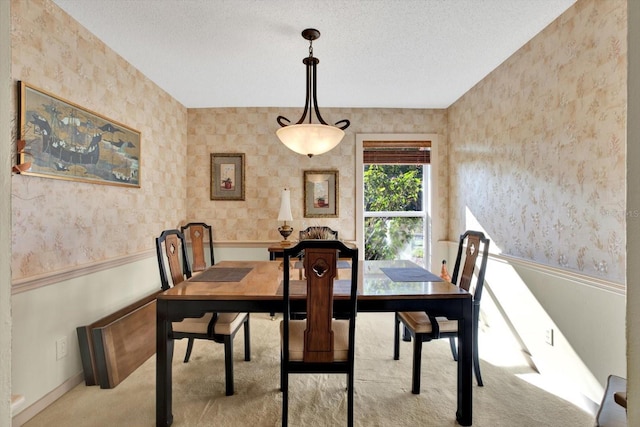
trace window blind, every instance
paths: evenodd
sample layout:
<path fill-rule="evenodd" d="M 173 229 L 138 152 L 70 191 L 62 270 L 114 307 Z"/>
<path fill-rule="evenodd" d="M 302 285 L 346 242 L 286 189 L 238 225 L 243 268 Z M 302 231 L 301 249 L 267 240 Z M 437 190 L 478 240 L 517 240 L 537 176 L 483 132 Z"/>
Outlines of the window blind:
<path fill-rule="evenodd" d="M 363 164 L 430 164 L 430 153 L 431 141 L 363 141 Z"/>

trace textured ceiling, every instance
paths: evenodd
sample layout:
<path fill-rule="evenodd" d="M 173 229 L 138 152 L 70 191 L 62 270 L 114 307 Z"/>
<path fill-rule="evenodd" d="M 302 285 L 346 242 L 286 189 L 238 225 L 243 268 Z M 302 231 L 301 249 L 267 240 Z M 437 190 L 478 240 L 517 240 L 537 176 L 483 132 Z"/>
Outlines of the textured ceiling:
<path fill-rule="evenodd" d="M 305 92 L 305 68 L 301 61 L 308 53 L 308 42 L 301 37 L 301 30 L 316 27 L 322 36 L 313 43 L 314 54 L 320 61 L 318 68 L 318 101 L 320 108 L 329 107 L 446 108 L 571 6 L 575 0 L 195 0 L 52 0 L 59 6 L 186 107 L 303 107 Z"/>

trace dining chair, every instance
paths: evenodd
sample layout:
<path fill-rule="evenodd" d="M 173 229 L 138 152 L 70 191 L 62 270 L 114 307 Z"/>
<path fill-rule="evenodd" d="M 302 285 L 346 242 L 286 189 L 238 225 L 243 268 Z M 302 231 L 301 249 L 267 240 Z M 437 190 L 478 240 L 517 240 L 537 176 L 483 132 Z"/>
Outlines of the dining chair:
<path fill-rule="evenodd" d="M 460 236 L 457 255 L 451 282 L 473 294 L 473 350 L 472 348 L 474 370 L 478 386 L 483 386 L 479 363 L 478 346 L 478 329 L 480 305 L 489 250 L 490 241 L 482 232 L 472 231 L 467 231 Z M 456 340 L 458 333 L 458 320 L 450 320 L 445 317 L 435 317 L 424 311 L 417 312 L 395 312 L 394 359 L 399 360 L 400 327 L 404 325 L 404 330 L 408 331 L 413 340 L 412 394 L 420 394 L 421 361 L 422 343 L 441 338 L 449 338 L 453 358 L 457 361 L 457 347 Z M 481 261 L 474 287 L 472 285 L 472 280 L 476 266 L 476 259 L 482 253 Z M 461 263 L 464 255 L 464 264 Z"/>
<path fill-rule="evenodd" d="M 339 240 L 304 240 L 284 250 L 283 271 L 283 319 L 280 324 L 281 342 L 281 389 L 283 393 L 282 426 L 288 426 L 288 383 L 290 374 L 316 373 L 347 374 L 347 417 L 349 426 L 353 426 L 354 384 L 354 357 L 357 283 L 358 273 L 358 248 L 351 249 Z M 290 260 L 298 256 L 304 250 L 305 280 L 291 280 Z M 350 279 L 338 281 L 338 251 L 345 257 L 349 257 L 352 264 Z M 307 316 L 304 320 L 289 319 L 293 304 L 300 310 L 304 306 Z M 339 306 L 340 314 L 348 313 L 348 319 L 334 319 L 334 304 Z"/>
<path fill-rule="evenodd" d="M 197 272 L 204 271 L 208 266 L 216 264 L 215 263 L 213 247 L 212 228 L 211 226 L 203 222 L 190 222 L 180 227 L 180 231 L 186 236 L 188 235 L 191 243 L 191 272 Z M 205 244 L 204 237 L 208 234 L 208 241 L 209 257 L 210 263 L 207 265 L 205 253 Z M 190 254 L 188 250 L 186 254 Z"/>
<path fill-rule="evenodd" d="M 226 396 L 234 395 L 233 364 L 233 340 L 242 325 L 244 330 L 244 361 L 250 361 L 249 313 L 207 313 L 203 316 L 198 318 L 186 318 L 179 322 L 173 322 L 171 326 L 171 339 L 188 339 L 187 349 L 185 354 L 184 363 L 189 361 L 195 339 L 204 339 L 224 344 Z M 159 267 L 162 290 L 166 290 L 192 277 L 188 263 L 182 262 L 186 257 L 186 248 L 184 234 L 176 229 L 163 231 L 156 239 L 156 249 Z M 165 267 L 165 262 L 169 266 L 170 280 Z"/>
<path fill-rule="evenodd" d="M 327 226 L 310 226 L 305 229 L 299 231 L 299 241 L 312 239 L 329 240 L 338 240 L 338 231 L 334 230 Z M 303 279 L 303 273 L 304 269 L 302 268 L 303 254 L 302 252 L 297 255 L 298 260 L 294 263 L 294 267 L 298 270 L 300 279 Z M 307 315 L 302 312 L 292 312 L 292 318 L 297 319 L 303 319 Z"/>
<path fill-rule="evenodd" d="M 299 231 L 299 240 L 317 239 L 330 240 L 328 239 L 338 240 L 338 231 L 336 231 L 327 226 L 310 226 L 303 230 Z"/>

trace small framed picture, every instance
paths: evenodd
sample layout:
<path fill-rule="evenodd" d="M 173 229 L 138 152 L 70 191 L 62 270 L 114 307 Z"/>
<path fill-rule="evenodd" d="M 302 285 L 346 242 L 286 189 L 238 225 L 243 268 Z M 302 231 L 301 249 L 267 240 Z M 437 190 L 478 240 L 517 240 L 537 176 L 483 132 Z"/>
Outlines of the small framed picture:
<path fill-rule="evenodd" d="M 210 186 L 211 190 L 210 197 L 211 200 L 245 200 L 245 184 L 244 161 L 245 157 L 244 153 L 211 153 L 211 182 Z"/>
<path fill-rule="evenodd" d="M 304 172 L 303 184 L 304 192 L 304 217 L 309 218 L 325 218 L 338 217 L 339 183 L 337 170 L 308 170 Z"/>

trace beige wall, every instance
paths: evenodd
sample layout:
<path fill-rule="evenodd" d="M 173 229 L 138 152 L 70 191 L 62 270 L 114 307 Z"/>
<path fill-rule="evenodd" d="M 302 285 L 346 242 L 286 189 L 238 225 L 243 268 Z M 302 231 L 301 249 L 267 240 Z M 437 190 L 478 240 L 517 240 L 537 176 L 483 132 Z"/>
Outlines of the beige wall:
<path fill-rule="evenodd" d="M 48 0 L 12 0 L 12 75 L 15 82 L 21 80 L 141 131 L 141 187 L 136 189 L 113 186 L 71 182 L 15 174 L 12 179 L 12 274 L 14 280 L 65 269 L 80 267 L 119 256 L 135 254 L 153 248 L 153 236 L 163 229 L 175 227 L 185 216 L 186 178 L 187 110 L 60 9 Z"/>
<path fill-rule="evenodd" d="M 580 0 L 449 108 L 451 209 L 450 235 L 456 235 L 476 219 L 491 237 L 495 250 L 539 263 L 621 283 L 625 282 L 625 230 L 626 62 L 626 2 L 622 0 Z"/>
<path fill-rule="evenodd" d="M 92 268 L 101 262 L 126 259 L 128 264 L 66 280 L 26 292 L 13 294 L 11 304 L 13 326 L 11 359 L 1 361 L 11 363 L 12 392 L 24 394 L 26 401 L 21 410 L 41 407 L 81 380 L 81 366 L 75 328 L 92 322 L 159 288 L 159 279 L 153 251 L 155 235 L 162 229 L 175 227 L 186 215 L 187 109 L 172 98 L 48 0 L 11 0 L 12 94 L 21 80 L 141 131 L 141 187 L 136 189 L 15 175 L 11 176 L 11 271 L 14 283 L 48 274 L 63 273 Z M 69 355 L 57 361 L 55 341 L 61 338 L 67 338 Z M 11 117 L 17 117 L 15 97 L 10 98 Z"/>
<path fill-rule="evenodd" d="M 322 108 L 322 115 L 327 120 L 333 122 L 346 118 L 352 122 L 342 143 L 330 152 L 310 158 L 292 152 L 277 139 L 275 132 L 279 127 L 275 119 L 280 115 L 298 119 L 302 108 L 241 108 L 189 109 L 187 185 L 188 189 L 188 220 L 204 220 L 215 227 L 215 240 L 228 241 L 276 241 L 282 239 L 277 230 L 280 224 L 277 220 L 280 203 L 280 193 L 283 187 L 290 187 L 294 234 L 310 225 L 327 225 L 340 232 L 340 238 L 355 241 L 355 133 L 435 133 L 441 135 L 443 146 L 446 141 L 447 114 L 445 110 L 417 109 L 376 109 Z M 210 185 L 210 154 L 215 152 L 246 153 L 246 201 L 211 201 L 209 195 Z M 339 170 L 339 218 L 303 218 L 303 170 Z M 444 157 L 435 160 L 444 161 Z"/>
<path fill-rule="evenodd" d="M 637 261 L 640 257 L 640 218 L 636 216 L 630 216 L 627 221 L 627 256 L 630 261 L 627 265 L 627 275 L 630 279 L 627 294 L 627 326 L 628 394 L 628 426 L 640 425 L 640 362 L 640 309 L 640 289 L 637 278 L 640 277 L 640 265 Z M 627 147 L 627 209 L 633 211 L 640 208 L 640 169 L 637 164 L 640 157 L 640 103 L 640 3 L 635 0 L 628 0 L 628 51 L 628 117 L 635 119 L 628 120 Z"/>
<path fill-rule="evenodd" d="M 10 401 L 11 389 L 11 359 L 12 355 L 11 344 L 11 280 L 10 257 L 2 255 L 0 259 L 0 425 L 10 425 L 11 419 Z M 11 54 L 10 11 L 9 2 L 0 2 L 0 142 L 0 159 L 2 159 L 0 170 L 6 171 L 10 170 L 14 150 L 11 142 L 12 112 L 7 101 L 11 97 L 11 65 L 10 60 Z M 0 252 L 5 255 L 11 253 L 11 197 L 11 182 L 9 173 L 2 173 L 0 179 Z"/>
<path fill-rule="evenodd" d="M 490 235 L 493 251 L 513 257 L 493 266 L 487 276 L 487 288 L 507 315 L 515 333 L 540 370 L 573 385 L 595 402 L 599 401 L 602 386 L 610 373 L 625 376 L 624 291 L 626 275 L 626 191 L 625 187 L 626 145 L 626 53 L 627 49 L 626 4 L 624 0 L 580 0 L 449 108 L 450 236 L 468 228 L 480 228 Z M 552 348 L 543 341 L 547 329 L 555 329 L 556 343 Z M 529 269 L 528 263 L 549 268 L 543 273 L 537 268 Z"/>
<path fill-rule="evenodd" d="M 132 189 L 13 175 L 12 272 L 14 280 L 152 249 L 151 236 L 186 219 L 210 221 L 216 228 L 216 240 L 279 240 L 277 214 L 281 187 L 291 189 L 295 229 L 322 222 L 341 230 L 345 239 L 354 239 L 354 133 L 437 133 L 443 136 L 442 162 L 447 162 L 447 145 L 451 145 L 449 202 L 452 208 L 449 238 L 468 227 L 468 216 L 473 216 L 491 236 L 494 246 L 504 253 L 620 283 L 624 282 L 625 260 L 624 212 L 625 104 L 626 8 L 623 1 L 580 1 L 450 108 L 448 138 L 446 110 L 323 109 L 324 116 L 352 120 L 343 144 L 330 153 L 310 159 L 289 152 L 275 138 L 276 115 L 297 116 L 300 109 L 239 108 L 235 109 L 193 109 L 188 111 L 46 0 L 13 0 L 13 76 L 142 131 L 141 189 Z M 338 169 L 340 173 L 340 218 L 302 218 L 302 172 L 307 169 Z M 242 152 L 246 154 L 246 201 L 213 201 L 209 200 L 210 154 L 214 152 Z M 31 22 L 60 29 L 53 40 L 31 30 Z M 23 55 L 44 47 L 51 55 Z"/>

